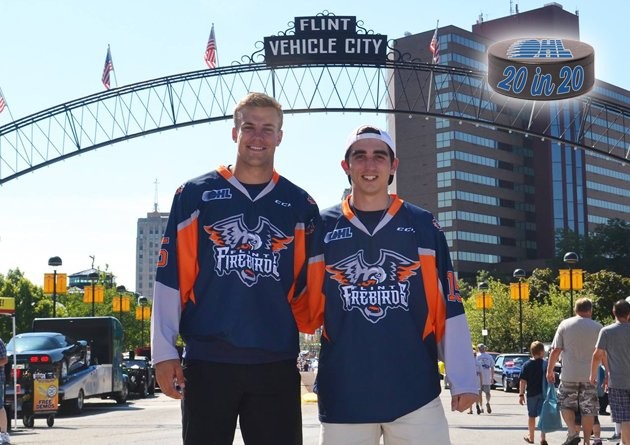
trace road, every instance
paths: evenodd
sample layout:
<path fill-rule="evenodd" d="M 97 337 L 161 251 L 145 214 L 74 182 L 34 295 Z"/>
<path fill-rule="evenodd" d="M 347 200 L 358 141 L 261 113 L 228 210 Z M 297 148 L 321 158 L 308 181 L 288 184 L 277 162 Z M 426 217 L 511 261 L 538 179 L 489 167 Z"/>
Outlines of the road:
<path fill-rule="evenodd" d="M 175 445 L 181 443 L 181 435 L 179 402 L 168 398 L 160 393 L 156 393 L 152 398 L 130 400 L 127 405 L 118 406 L 113 401 L 93 399 L 86 400 L 84 413 L 76 416 L 68 415 L 58 415 L 52 428 L 47 427 L 45 418 L 36 418 L 34 428 L 24 428 L 18 419 L 18 428 L 11 432 L 12 445 L 34 444 L 58 445 L 72 443 L 96 445 L 125 444 Z M 472 414 L 447 412 L 453 445 L 506 444 L 525 444 L 522 438 L 526 431 L 526 408 L 518 405 L 516 393 L 504 393 L 495 389 L 492 393 L 492 414 Z M 317 445 L 319 429 L 316 404 L 306 402 L 303 406 L 303 419 L 304 445 Z M 613 434 L 613 427 L 610 417 L 602 417 L 603 437 L 607 438 Z M 548 434 L 547 439 L 550 444 L 561 444 L 565 437 L 564 431 Z M 450 397 L 447 392 L 442 392 L 442 400 L 445 407 L 450 406 Z M 238 431 L 235 445 L 243 445 Z M 538 435 L 535 442 L 539 443 Z M 610 444 L 617 442 L 603 442 Z"/>

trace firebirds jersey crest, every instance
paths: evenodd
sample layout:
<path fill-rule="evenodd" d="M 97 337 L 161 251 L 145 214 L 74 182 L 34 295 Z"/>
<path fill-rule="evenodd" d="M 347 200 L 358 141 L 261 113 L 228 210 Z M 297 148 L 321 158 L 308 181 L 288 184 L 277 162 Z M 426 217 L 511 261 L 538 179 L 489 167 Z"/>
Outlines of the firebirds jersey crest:
<path fill-rule="evenodd" d="M 413 270 L 420 268 L 420 263 L 409 259 L 391 250 L 381 249 L 378 261 L 373 264 L 367 263 L 364 258 L 364 251 L 360 250 L 354 254 L 326 267 L 332 278 L 339 283 L 339 293 L 343 303 L 343 310 L 348 311 L 355 309 L 359 310 L 368 321 L 375 323 L 385 317 L 389 309 L 401 309 L 405 311 L 409 311 L 409 283 L 407 278 L 417 273 Z"/>
<path fill-rule="evenodd" d="M 244 220 L 243 213 L 219 221 L 213 224 L 204 227 L 214 245 L 215 272 L 220 276 L 235 273 L 246 286 L 251 287 L 257 283 L 260 276 L 270 277 L 278 281 L 280 280 L 278 267 L 279 263 L 279 251 L 286 249 L 287 244 L 291 243 L 294 237 L 286 235 L 265 217 L 259 217 L 257 226 L 252 229 L 248 228 Z"/>

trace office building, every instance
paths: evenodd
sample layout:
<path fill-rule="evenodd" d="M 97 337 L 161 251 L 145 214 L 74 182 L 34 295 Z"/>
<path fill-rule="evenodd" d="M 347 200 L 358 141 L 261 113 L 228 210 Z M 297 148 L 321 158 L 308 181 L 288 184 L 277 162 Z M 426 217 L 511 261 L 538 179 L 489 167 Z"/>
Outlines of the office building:
<path fill-rule="evenodd" d="M 449 244 L 455 269 L 462 277 L 474 277 L 479 269 L 511 274 L 515 268 L 531 269 L 546 266 L 549 259 L 562 255 L 555 247 L 557 230 L 568 230 L 583 235 L 612 218 L 630 221 L 630 170 L 628 165 L 608 158 L 599 153 L 482 125 L 458 125 L 456 120 L 397 114 L 388 117 L 388 127 L 395 139 L 400 162 L 396 182 L 396 192 L 404 199 L 432 211 L 442 225 Z M 552 31 L 557 38 L 579 39 L 579 14 L 566 11 L 556 2 L 540 8 L 489 21 L 478 20 L 471 32 L 451 25 L 438 28 L 440 64 L 487 72 L 487 49 L 492 43 L 509 38 L 546 35 Z M 444 115 L 452 114 L 458 103 L 470 103 L 471 79 L 436 73 L 433 82 L 432 111 Z M 611 145 L 628 137 L 628 121 L 609 120 L 604 112 L 590 123 L 583 137 L 586 144 L 596 141 L 600 146 L 609 138 Z M 554 136 L 562 135 L 579 114 L 580 106 L 576 99 L 574 108 L 568 107 L 558 116 L 553 103 L 534 120 L 532 130 L 551 128 Z M 395 49 L 427 62 L 433 56 L 428 48 L 435 30 L 423 32 L 395 40 Z M 630 106 L 630 91 L 597 80 L 589 96 L 627 110 Z"/>
<path fill-rule="evenodd" d="M 139 218 L 137 224 L 136 255 L 136 292 L 140 295 L 152 299 L 155 278 L 156 266 L 158 260 L 162 237 L 165 230 L 169 213 L 158 212 L 156 203 L 153 212 L 147 213 L 146 218 Z"/>

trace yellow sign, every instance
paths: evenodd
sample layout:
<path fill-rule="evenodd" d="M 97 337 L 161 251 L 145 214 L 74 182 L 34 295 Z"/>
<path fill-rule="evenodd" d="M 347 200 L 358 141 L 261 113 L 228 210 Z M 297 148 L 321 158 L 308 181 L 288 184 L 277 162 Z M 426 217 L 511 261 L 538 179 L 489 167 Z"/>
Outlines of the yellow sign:
<path fill-rule="evenodd" d="M 67 274 L 63 273 L 56 274 L 56 289 L 55 286 L 55 274 L 51 273 L 44 273 L 44 294 L 52 294 L 54 293 L 59 294 L 63 294 L 67 293 Z"/>
<path fill-rule="evenodd" d="M 151 314 L 151 308 L 148 306 L 139 306 L 137 307 L 136 308 L 136 320 L 150 320 Z"/>
<path fill-rule="evenodd" d="M 43 379 L 34 379 L 34 393 L 33 410 L 34 412 L 43 411 L 56 411 L 58 408 L 58 380 L 53 378 L 47 378 Z"/>
<path fill-rule="evenodd" d="M 485 303 L 485 309 L 491 309 L 493 306 L 493 298 L 490 294 L 486 294 L 484 299 L 483 294 L 477 294 L 475 298 L 476 298 L 476 308 L 479 309 L 484 309 L 484 301 Z"/>
<path fill-rule="evenodd" d="M 123 296 L 113 297 L 112 302 L 112 308 L 113 312 L 129 312 L 130 310 L 130 298 L 127 294 L 126 296 Z"/>
<path fill-rule="evenodd" d="M 0 314 L 11 314 L 11 315 L 15 313 L 15 299 L 10 297 L 0 297 Z"/>
<path fill-rule="evenodd" d="M 104 287 L 102 284 L 94 285 L 94 303 L 104 303 Z M 83 303 L 92 303 L 92 294 L 93 296 L 92 290 L 93 290 L 91 285 L 86 285 L 84 288 L 84 294 Z"/>
<path fill-rule="evenodd" d="M 581 290 L 583 287 L 583 269 L 562 269 L 559 270 L 560 278 L 560 290 Z"/>
<path fill-rule="evenodd" d="M 510 289 L 511 299 L 516 300 L 522 299 L 523 300 L 529 300 L 529 284 L 526 282 L 519 283 L 510 283 Z M 520 284 L 520 290 L 518 289 Z"/>

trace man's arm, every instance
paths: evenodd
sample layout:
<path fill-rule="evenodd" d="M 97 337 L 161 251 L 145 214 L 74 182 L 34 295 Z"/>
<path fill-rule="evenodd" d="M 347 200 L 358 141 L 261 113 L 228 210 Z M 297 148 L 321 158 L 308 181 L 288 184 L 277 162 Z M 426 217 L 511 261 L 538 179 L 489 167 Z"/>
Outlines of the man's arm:
<path fill-rule="evenodd" d="M 560 354 L 562 350 L 559 348 L 553 348 L 549 356 L 546 374 L 547 382 L 555 384 L 555 377 L 554 368 L 559 359 Z"/>
<path fill-rule="evenodd" d="M 589 379 L 591 383 L 595 385 L 597 383 L 598 369 L 603 360 L 605 356 L 605 350 L 598 348 L 596 348 L 592 356 L 591 365 L 591 373 Z"/>

